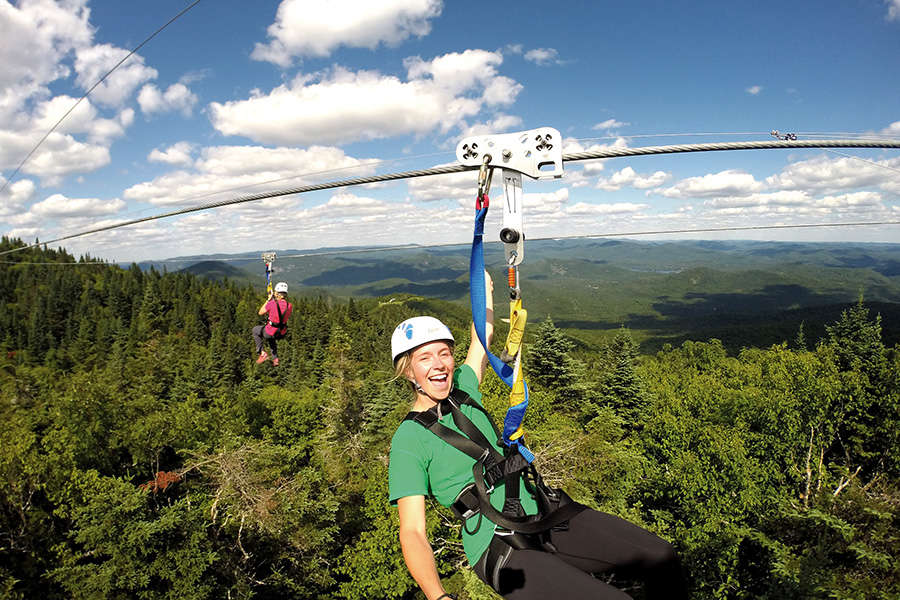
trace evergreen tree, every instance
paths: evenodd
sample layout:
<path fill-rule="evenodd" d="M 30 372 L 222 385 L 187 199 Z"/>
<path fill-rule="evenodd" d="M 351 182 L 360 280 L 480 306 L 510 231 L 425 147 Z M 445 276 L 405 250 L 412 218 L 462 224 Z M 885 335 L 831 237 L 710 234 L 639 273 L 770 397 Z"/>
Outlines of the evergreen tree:
<path fill-rule="evenodd" d="M 636 370 L 637 361 L 639 356 L 639 348 L 626 330 L 621 329 L 606 349 L 607 361 L 612 364 L 612 370 L 602 378 L 599 385 L 600 391 L 599 399 L 601 405 L 611 406 L 623 418 L 625 425 L 634 428 L 640 427 L 645 419 L 650 399 Z"/>
<path fill-rule="evenodd" d="M 563 392 L 574 389 L 578 376 L 578 366 L 570 354 L 575 345 L 555 325 L 549 316 L 545 321 L 536 328 L 535 341 L 528 347 L 528 375 L 531 380 L 549 388 Z"/>

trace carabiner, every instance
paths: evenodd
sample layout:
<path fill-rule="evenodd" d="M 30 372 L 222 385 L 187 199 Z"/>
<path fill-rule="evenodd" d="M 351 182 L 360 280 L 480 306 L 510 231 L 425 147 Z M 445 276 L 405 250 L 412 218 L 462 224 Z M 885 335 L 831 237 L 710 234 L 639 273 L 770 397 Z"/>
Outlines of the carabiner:
<path fill-rule="evenodd" d="M 492 180 L 493 168 L 488 168 L 488 165 L 492 158 L 490 154 L 484 154 L 482 164 L 479 171 L 478 184 L 478 189 L 476 201 L 476 210 L 480 210 L 489 206 L 489 200 L 487 194 L 490 188 Z"/>

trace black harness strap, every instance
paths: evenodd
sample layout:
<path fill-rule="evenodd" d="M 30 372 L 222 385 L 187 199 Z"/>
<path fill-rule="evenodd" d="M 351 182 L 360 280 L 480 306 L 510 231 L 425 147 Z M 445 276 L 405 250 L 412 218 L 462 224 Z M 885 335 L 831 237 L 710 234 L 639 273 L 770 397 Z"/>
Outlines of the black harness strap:
<path fill-rule="evenodd" d="M 276 310 L 278 314 L 279 322 L 274 324 L 269 318 L 268 324 L 277 329 L 275 336 L 272 337 L 280 338 L 284 337 L 287 325 L 284 321 L 283 315 L 280 306 L 279 301 L 276 297 L 275 300 Z"/>
<path fill-rule="evenodd" d="M 458 516 L 479 513 L 497 525 L 510 531 L 527 535 L 543 533 L 566 522 L 586 507 L 571 500 L 563 491 L 547 488 L 537 472 L 517 451 L 508 452 L 506 457 L 501 456 L 495 447 L 460 409 L 462 405 L 472 406 L 487 416 L 495 434 L 499 436 L 496 427 L 485 409 L 460 390 L 454 390 L 448 398 L 427 411 L 409 413 L 404 420 L 415 421 L 458 450 L 464 453 L 476 461 L 473 470 L 475 494 L 467 493 L 472 486 L 462 491 L 457 501 L 466 496 L 470 505 L 458 510 Z M 525 478 L 526 487 L 537 496 L 540 512 L 537 517 L 524 515 L 519 498 L 520 479 L 523 472 L 528 473 L 533 482 Z M 491 504 L 489 495 L 497 483 L 503 479 L 505 483 L 504 511 L 497 511 Z M 455 424 L 465 436 L 439 423 L 439 409 L 449 410 Z"/>

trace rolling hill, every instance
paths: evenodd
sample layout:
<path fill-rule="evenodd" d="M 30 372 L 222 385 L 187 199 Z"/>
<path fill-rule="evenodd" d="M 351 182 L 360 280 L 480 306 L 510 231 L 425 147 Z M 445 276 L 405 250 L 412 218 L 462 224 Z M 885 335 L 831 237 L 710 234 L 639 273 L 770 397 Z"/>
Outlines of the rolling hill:
<path fill-rule="evenodd" d="M 533 322 L 551 316 L 557 324 L 588 343 L 599 341 L 622 326 L 632 330 L 645 352 L 686 339 L 721 338 L 732 350 L 747 345 L 765 345 L 795 338 L 802 322 L 808 340 L 816 340 L 844 308 L 862 298 L 883 316 L 886 343 L 900 341 L 900 244 L 791 243 L 735 241 L 640 242 L 628 240 L 561 240 L 531 242 L 521 270 L 523 293 Z M 292 296 L 389 297 L 409 294 L 465 303 L 468 295 L 468 246 L 358 252 L 309 255 L 311 251 L 279 250 L 275 278 L 289 282 Z M 246 281 L 261 288 L 264 284 L 262 263 L 257 254 L 177 258 L 164 263 L 171 269 L 173 264 L 207 277 Z M 486 262 L 496 281 L 504 279 L 502 246 L 490 243 L 486 248 Z M 494 300 L 499 303 L 506 293 L 498 286 Z"/>

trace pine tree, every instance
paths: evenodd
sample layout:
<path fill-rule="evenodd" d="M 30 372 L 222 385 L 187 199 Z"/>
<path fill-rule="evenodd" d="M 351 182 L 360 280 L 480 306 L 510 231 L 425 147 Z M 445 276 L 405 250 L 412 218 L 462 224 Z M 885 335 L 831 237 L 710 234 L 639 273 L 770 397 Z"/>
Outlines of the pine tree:
<path fill-rule="evenodd" d="M 578 376 L 578 366 L 569 354 L 575 346 L 555 325 L 549 316 L 545 321 L 538 326 L 535 333 L 535 342 L 528 347 L 527 374 L 530 379 L 550 389 L 561 391 L 574 389 Z"/>
<path fill-rule="evenodd" d="M 649 396 L 636 371 L 636 366 L 639 355 L 639 348 L 626 330 L 621 329 L 605 351 L 612 366 L 612 370 L 600 383 L 601 394 L 600 403 L 612 406 L 629 427 L 638 427 L 643 423 L 649 403 Z"/>

